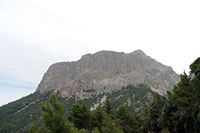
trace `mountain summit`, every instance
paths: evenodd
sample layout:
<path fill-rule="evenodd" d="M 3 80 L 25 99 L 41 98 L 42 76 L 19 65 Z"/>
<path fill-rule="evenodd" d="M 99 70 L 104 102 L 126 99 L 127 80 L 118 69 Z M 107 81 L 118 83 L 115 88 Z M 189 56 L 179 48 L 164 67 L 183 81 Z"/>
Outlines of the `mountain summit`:
<path fill-rule="evenodd" d="M 154 91 L 161 95 L 165 95 L 179 80 L 179 76 L 173 71 L 171 67 L 162 64 L 148 56 L 144 52 L 140 50 L 135 51 L 130 53 L 117 52 L 111 51 L 100 51 L 93 54 L 89 54 L 83 55 L 81 59 L 77 61 L 56 63 L 56 64 L 51 65 L 47 72 L 45 74 L 37 89 L 41 93 L 45 93 L 54 90 L 56 90 L 61 93 L 63 97 L 69 97 L 76 96 L 80 99 L 86 98 L 104 93 L 108 93 L 119 90 L 123 87 L 129 85 L 147 84 Z"/>

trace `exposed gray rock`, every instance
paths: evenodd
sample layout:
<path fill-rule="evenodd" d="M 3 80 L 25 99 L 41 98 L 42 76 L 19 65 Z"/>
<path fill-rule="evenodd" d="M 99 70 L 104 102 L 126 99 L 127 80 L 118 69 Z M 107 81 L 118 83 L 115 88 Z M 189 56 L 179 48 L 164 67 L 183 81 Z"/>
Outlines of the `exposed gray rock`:
<path fill-rule="evenodd" d="M 72 62 L 64 62 L 53 64 L 44 75 L 44 76 L 37 89 L 40 93 L 44 93 L 48 92 L 52 90 L 58 90 L 65 97 L 69 97 L 74 96 L 80 99 L 88 98 L 94 95 L 102 94 L 102 93 L 115 91 L 120 89 L 124 86 L 126 86 L 130 84 L 135 85 L 143 83 L 149 85 L 152 89 L 154 91 L 164 96 L 179 80 L 179 75 L 174 72 L 171 67 L 163 65 L 150 57 L 140 50 L 138 50 L 131 53 L 126 54 L 122 52 L 105 51 L 101 51 L 94 54 L 87 54 L 83 56 L 80 60 Z"/>

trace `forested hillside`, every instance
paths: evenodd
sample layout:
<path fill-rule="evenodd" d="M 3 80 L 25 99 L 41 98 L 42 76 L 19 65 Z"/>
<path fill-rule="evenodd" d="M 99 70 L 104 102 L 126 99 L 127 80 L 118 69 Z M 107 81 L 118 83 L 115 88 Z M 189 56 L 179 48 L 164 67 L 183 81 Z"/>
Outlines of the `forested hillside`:
<path fill-rule="evenodd" d="M 190 74 L 183 73 L 180 77 L 180 81 L 166 97 L 161 96 L 151 90 L 148 86 L 144 85 L 133 86 L 129 85 L 115 92 L 102 94 L 97 97 L 93 97 L 88 99 L 80 100 L 74 97 L 68 99 L 60 97 L 60 94 L 55 92 L 43 94 L 37 93 L 37 92 L 0 108 L 0 132 L 5 133 L 24 133 L 28 132 L 33 133 L 145 133 L 149 132 L 156 133 L 199 133 L 200 129 L 200 58 L 197 58 L 190 66 Z"/>
<path fill-rule="evenodd" d="M 58 99 L 63 105 L 63 116 L 68 116 L 68 112 L 71 111 L 71 106 L 75 103 L 85 104 L 89 106 L 90 110 L 95 110 L 99 106 L 103 106 L 108 99 L 112 104 L 113 110 L 115 110 L 121 105 L 127 106 L 127 109 L 132 112 L 137 112 L 141 111 L 150 104 L 150 103 L 154 98 L 157 94 L 151 90 L 148 86 L 142 84 L 135 87 L 131 85 L 124 87 L 120 90 L 112 93 L 108 93 L 102 94 L 98 96 L 87 99 L 82 100 L 78 100 L 74 97 L 68 99 L 64 98 L 61 97 L 59 93 L 58 94 Z M 28 132 L 28 129 L 33 121 L 36 125 L 40 125 L 42 121 L 41 120 L 42 104 L 46 101 L 47 101 L 50 94 L 50 92 L 45 94 L 41 94 L 37 92 L 34 93 L 17 101 L 8 104 L 0 108 L 0 132 L 7 133 L 14 132 L 12 133 L 20 132 L 18 133 L 24 132 L 24 133 Z"/>
<path fill-rule="evenodd" d="M 189 76 L 186 73 L 180 74 L 181 80 L 174 88 L 172 92 L 168 92 L 168 96 L 167 98 L 156 95 L 156 96 L 150 106 L 146 108 L 143 112 L 133 113 L 133 111 L 128 109 L 126 105 L 120 106 L 113 110 L 112 105 L 108 100 L 103 107 L 98 108 L 94 111 L 90 111 L 86 105 L 74 104 L 71 111 L 65 120 L 62 116 L 62 110 L 57 102 L 54 93 L 50 98 L 49 103 L 43 105 L 42 117 L 44 120 L 44 126 L 40 128 L 34 126 L 34 125 L 30 128 L 31 132 L 48 132 L 63 133 L 67 132 L 72 133 L 112 133 L 144 133 L 150 132 L 157 133 L 163 132 L 178 133 L 199 133 L 200 129 L 200 57 L 189 66 L 191 70 Z"/>

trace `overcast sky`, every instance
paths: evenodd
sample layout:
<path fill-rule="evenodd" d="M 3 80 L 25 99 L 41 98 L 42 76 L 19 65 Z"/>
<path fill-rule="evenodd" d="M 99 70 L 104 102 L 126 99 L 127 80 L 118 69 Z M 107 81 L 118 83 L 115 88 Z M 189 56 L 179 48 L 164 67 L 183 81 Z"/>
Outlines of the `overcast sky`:
<path fill-rule="evenodd" d="M 200 54 L 200 1 L 198 0 L 150 0 L 132 0 L 128 1 L 124 0 L 104 0 L 99 1 L 93 0 L 90 1 L 86 0 L 55 0 L 0 0 L 0 105 L 2 105 L 26 95 L 34 92 L 43 75 L 51 64 L 56 62 L 78 60 L 84 54 L 89 53 L 93 53 L 100 50 L 108 50 L 130 52 L 139 49 L 143 50 L 146 54 L 166 65 L 171 66 L 179 74 L 186 70 L 188 73 L 188 67 Z"/>

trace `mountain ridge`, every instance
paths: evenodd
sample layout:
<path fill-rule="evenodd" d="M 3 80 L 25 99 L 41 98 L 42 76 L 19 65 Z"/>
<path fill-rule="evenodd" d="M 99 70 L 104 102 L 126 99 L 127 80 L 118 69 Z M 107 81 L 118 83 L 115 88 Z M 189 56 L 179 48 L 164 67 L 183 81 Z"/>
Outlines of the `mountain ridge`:
<path fill-rule="evenodd" d="M 45 93 L 54 90 L 60 91 L 63 97 L 69 97 L 76 96 L 82 99 L 90 97 L 92 95 L 98 95 L 104 93 L 108 93 L 119 90 L 124 86 L 126 86 L 130 84 L 135 85 L 143 83 L 149 85 L 153 91 L 157 92 L 161 95 L 166 95 L 167 91 L 176 84 L 179 80 L 179 76 L 173 70 L 170 66 L 163 65 L 154 59 L 147 55 L 141 50 L 137 50 L 130 53 L 119 52 L 103 50 L 92 54 L 88 54 L 84 55 L 77 61 L 56 63 L 50 66 L 48 70 L 45 74 L 37 89 L 41 93 Z M 89 91 L 91 93 L 86 93 Z"/>

